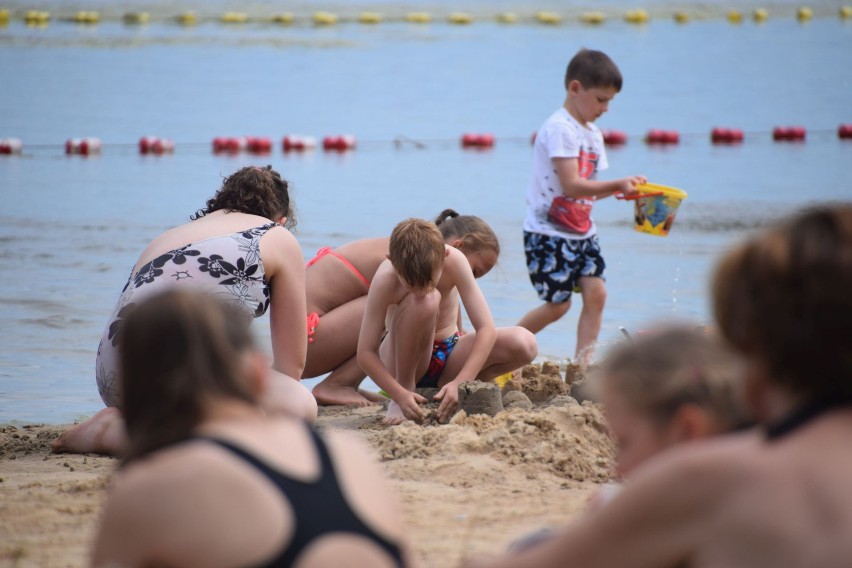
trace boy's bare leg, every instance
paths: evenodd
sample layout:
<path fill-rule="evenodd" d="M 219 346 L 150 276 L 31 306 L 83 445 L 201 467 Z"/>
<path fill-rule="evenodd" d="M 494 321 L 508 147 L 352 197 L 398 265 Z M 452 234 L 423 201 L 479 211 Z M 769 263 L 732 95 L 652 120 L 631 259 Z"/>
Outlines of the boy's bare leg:
<path fill-rule="evenodd" d="M 529 312 L 521 319 L 517 325 L 525 328 L 533 333 L 537 333 L 543 329 L 548 325 L 558 320 L 565 315 L 571 306 L 571 302 L 570 301 L 557 303 L 547 302 Z"/>
<path fill-rule="evenodd" d="M 578 283 L 583 297 L 583 307 L 579 317 L 575 358 L 575 362 L 579 364 L 581 371 L 586 369 L 593 354 L 602 322 L 602 316 L 607 295 L 604 280 L 597 277 L 581 277 Z"/>
<path fill-rule="evenodd" d="M 533 333 L 519 326 L 497 328 L 497 339 L 482 369 L 475 379 L 482 381 L 492 381 L 501 374 L 513 371 L 529 363 L 534 359 L 538 352 L 537 342 Z M 461 369 L 468 357 L 474 342 L 475 332 L 470 332 L 461 337 L 450 355 L 442 376 L 455 377 Z"/>
<path fill-rule="evenodd" d="M 388 334 L 380 348 L 380 356 L 384 364 L 394 375 L 397 380 L 405 389 L 414 392 L 416 380 L 426 372 L 431 356 L 439 305 L 441 297 L 439 292 L 434 290 L 425 295 L 408 294 L 398 306 L 388 324 Z M 382 422 L 386 424 L 398 424 L 406 420 L 400 408 L 395 402 L 391 400 L 385 417 Z"/>
<path fill-rule="evenodd" d="M 358 388 L 366 375 L 357 363 L 357 357 L 353 356 L 338 367 L 311 390 L 319 405 L 344 405 L 367 406 L 386 400 L 382 395 L 364 390 Z"/>
<path fill-rule="evenodd" d="M 126 449 L 128 441 L 122 414 L 117 407 L 108 407 L 103 409 L 90 418 L 81 423 L 70 428 L 52 443 L 52 452 L 57 453 L 94 453 L 108 455 L 121 455 Z"/>

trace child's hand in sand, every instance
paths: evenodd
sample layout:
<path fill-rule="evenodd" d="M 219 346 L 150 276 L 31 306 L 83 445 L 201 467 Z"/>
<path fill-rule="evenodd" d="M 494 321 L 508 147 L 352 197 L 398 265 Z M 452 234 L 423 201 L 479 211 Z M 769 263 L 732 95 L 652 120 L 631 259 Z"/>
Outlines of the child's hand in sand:
<path fill-rule="evenodd" d="M 385 424 L 399 424 L 407 419 L 420 423 L 423 421 L 424 415 L 419 405 L 427 403 L 427 399 L 415 392 L 407 391 L 405 394 L 390 402 L 388 408 L 386 415 L 382 422 Z"/>
<path fill-rule="evenodd" d="M 458 408 L 458 401 L 459 397 L 458 390 L 459 383 L 453 381 L 444 385 L 438 393 L 432 399 L 441 401 L 437 410 L 437 414 L 438 420 L 442 423 L 448 422 Z"/>

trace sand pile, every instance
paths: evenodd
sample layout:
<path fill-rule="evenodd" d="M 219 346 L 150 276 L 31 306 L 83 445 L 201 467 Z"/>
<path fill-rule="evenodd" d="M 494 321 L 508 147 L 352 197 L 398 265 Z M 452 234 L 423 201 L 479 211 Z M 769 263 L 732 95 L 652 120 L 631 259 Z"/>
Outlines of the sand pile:
<path fill-rule="evenodd" d="M 348 430 L 367 442 L 382 462 L 389 478 L 389 489 L 398 496 L 411 540 L 424 568 L 456 567 L 467 555 L 498 552 L 515 540 L 542 527 L 562 524 L 584 508 L 600 482 L 609 480 L 613 451 L 600 410 L 589 402 L 580 404 L 570 396 L 557 364 L 529 365 L 498 394 L 481 384 L 470 392 L 487 395 L 486 414 L 457 413 L 448 424 L 438 424 L 434 417 L 435 402 L 425 408 L 428 418 L 423 424 L 382 425 L 383 407 L 323 407 L 318 422 L 318 428 Z M 37 567 L 86 567 L 97 518 L 118 460 L 99 456 L 50 454 L 50 444 L 68 425 L 0 426 L 0 566 Z M 489 415 L 498 405 L 505 408 Z"/>
<path fill-rule="evenodd" d="M 406 458 L 428 458 L 438 456 L 486 455 L 509 465 L 527 464 L 544 468 L 557 476 L 578 481 L 602 482 L 610 479 L 614 448 L 599 408 L 590 403 L 580 404 L 568 395 L 568 386 L 563 382 L 558 365 L 546 363 L 540 366 L 530 365 L 524 368 L 520 377 L 508 381 L 503 390 L 502 410 L 492 414 L 489 409 L 482 413 L 470 414 L 462 396 L 462 410 L 446 425 L 437 424 L 431 412 L 424 424 L 407 423 L 373 434 L 372 441 L 384 461 Z M 475 408 L 485 406 L 478 399 Z M 474 390 L 479 391 L 487 388 L 477 386 Z"/>

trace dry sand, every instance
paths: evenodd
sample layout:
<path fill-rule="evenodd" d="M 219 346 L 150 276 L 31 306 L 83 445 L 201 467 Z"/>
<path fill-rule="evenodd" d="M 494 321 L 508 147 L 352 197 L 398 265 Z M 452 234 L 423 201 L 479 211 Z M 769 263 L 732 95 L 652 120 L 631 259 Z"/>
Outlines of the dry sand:
<path fill-rule="evenodd" d="M 506 384 L 502 403 L 506 408 L 495 415 L 458 413 L 448 425 L 438 425 L 429 416 L 423 426 L 411 423 L 390 427 L 380 425 L 383 408 L 322 407 L 318 423 L 320 429 L 339 428 L 357 432 L 375 449 L 387 471 L 404 510 L 412 540 L 425 568 L 455 567 L 465 556 L 503 551 L 510 542 L 541 527 L 564 523 L 585 506 L 587 499 L 599 484 L 609 480 L 614 450 L 599 408 L 588 402 L 580 404 L 571 398 L 555 364 L 525 366 L 521 377 Z M 68 425 L 37 425 L 20 427 L 0 425 L 0 567 L 86 567 L 88 551 L 96 526 L 99 512 L 117 461 L 111 458 L 89 455 L 59 455 L 50 453 L 50 444 Z"/>

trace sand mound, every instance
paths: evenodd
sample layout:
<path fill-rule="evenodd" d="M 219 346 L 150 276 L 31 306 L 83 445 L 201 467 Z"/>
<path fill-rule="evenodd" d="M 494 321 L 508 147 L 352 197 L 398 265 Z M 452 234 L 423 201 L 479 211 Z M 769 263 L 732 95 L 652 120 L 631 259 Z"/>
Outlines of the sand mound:
<path fill-rule="evenodd" d="M 428 419 L 421 425 L 409 422 L 395 427 L 379 427 L 371 440 L 385 461 L 413 458 L 428 458 L 471 455 L 485 455 L 510 465 L 527 464 L 539 466 L 559 477 L 580 481 L 607 481 L 610 476 L 615 451 L 600 409 L 591 403 L 580 404 L 568 395 L 569 387 L 563 382 L 558 365 L 550 363 L 525 366 L 519 379 L 509 380 L 503 390 L 504 401 L 516 401 L 491 417 L 491 411 L 473 414 L 460 410 L 447 425 L 438 424 L 433 418 L 432 408 L 427 409 Z"/>

